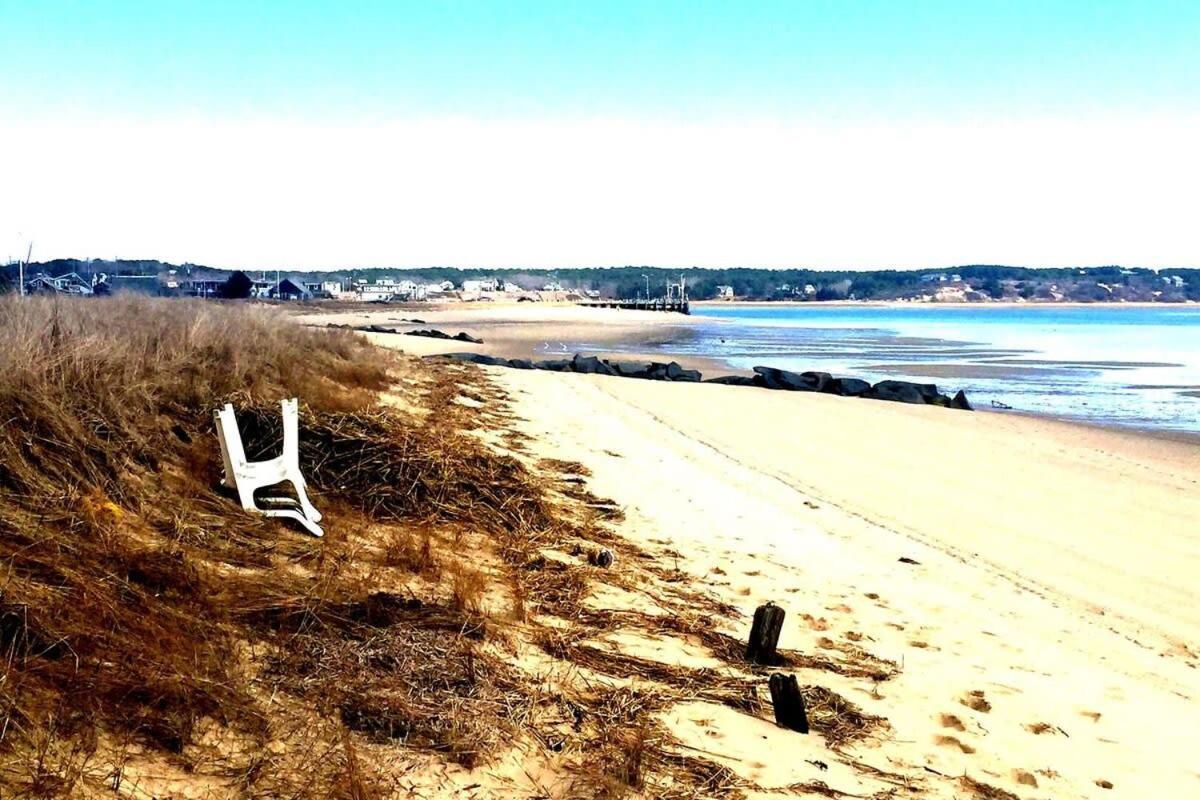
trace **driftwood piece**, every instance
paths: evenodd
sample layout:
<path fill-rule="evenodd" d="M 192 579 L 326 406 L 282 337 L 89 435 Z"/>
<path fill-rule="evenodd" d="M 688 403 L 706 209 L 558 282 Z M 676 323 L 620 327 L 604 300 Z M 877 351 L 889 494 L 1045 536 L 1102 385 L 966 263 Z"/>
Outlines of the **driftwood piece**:
<path fill-rule="evenodd" d="M 805 734 L 809 733 L 809 727 L 805 704 L 795 676 L 775 673 L 769 677 L 769 686 L 775 718 L 777 725 Z"/>
<path fill-rule="evenodd" d="M 776 649 L 785 615 L 785 610 L 770 601 L 755 610 L 746 653 L 746 659 L 754 663 L 769 665 L 777 663 Z"/>

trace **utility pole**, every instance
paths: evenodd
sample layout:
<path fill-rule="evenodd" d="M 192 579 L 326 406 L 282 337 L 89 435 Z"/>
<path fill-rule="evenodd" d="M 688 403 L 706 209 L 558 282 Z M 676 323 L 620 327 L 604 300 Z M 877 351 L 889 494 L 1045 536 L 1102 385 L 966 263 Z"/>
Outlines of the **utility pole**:
<path fill-rule="evenodd" d="M 33 243 L 31 239 L 29 244 L 25 261 L 19 263 L 19 296 L 24 297 L 25 295 L 25 283 L 24 276 L 26 267 L 30 262 Z"/>

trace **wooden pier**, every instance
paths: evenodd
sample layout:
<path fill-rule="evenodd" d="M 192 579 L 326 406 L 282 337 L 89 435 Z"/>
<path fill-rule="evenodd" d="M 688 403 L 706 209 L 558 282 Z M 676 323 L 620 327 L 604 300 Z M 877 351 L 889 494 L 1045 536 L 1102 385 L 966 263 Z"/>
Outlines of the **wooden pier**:
<path fill-rule="evenodd" d="M 599 300 L 583 301 L 577 304 L 588 307 L 623 309 L 682 313 L 686 315 L 690 313 L 689 303 L 688 299 L 663 298 L 654 299 Z"/>

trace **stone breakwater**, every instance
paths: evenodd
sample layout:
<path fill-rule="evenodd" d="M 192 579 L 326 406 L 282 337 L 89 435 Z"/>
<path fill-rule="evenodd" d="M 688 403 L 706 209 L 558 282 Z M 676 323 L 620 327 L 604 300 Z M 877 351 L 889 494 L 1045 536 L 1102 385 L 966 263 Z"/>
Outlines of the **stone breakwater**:
<path fill-rule="evenodd" d="M 857 397 L 968 410 L 972 408 L 964 392 L 960 390 L 952 397 L 940 392 L 936 384 L 922 384 L 897 380 L 886 380 L 873 384 L 857 378 L 835 377 L 829 373 L 812 371 L 799 373 L 763 366 L 753 367 L 753 376 L 725 376 L 704 380 L 701 371 L 683 368 L 678 362 L 643 362 L 610 360 L 576 354 L 573 358 L 535 361 L 521 358 L 512 359 L 475 353 L 449 353 L 425 358 L 442 358 L 483 365 L 520 369 L 604 375 L 639 379 L 758 387 L 774 390 L 814 392 L 849 397 Z"/>

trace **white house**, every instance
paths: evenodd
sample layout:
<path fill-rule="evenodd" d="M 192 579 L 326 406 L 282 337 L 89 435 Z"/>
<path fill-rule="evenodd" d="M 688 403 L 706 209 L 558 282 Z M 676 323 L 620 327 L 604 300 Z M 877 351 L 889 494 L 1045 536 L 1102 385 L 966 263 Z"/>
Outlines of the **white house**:
<path fill-rule="evenodd" d="M 734 291 L 732 286 L 728 285 L 720 285 L 716 287 L 717 298 L 723 300 L 732 300 L 734 297 Z"/>
<path fill-rule="evenodd" d="M 500 290 L 500 280 L 493 278 L 488 279 L 470 280 L 463 281 L 462 288 L 463 292 L 494 292 Z"/>

